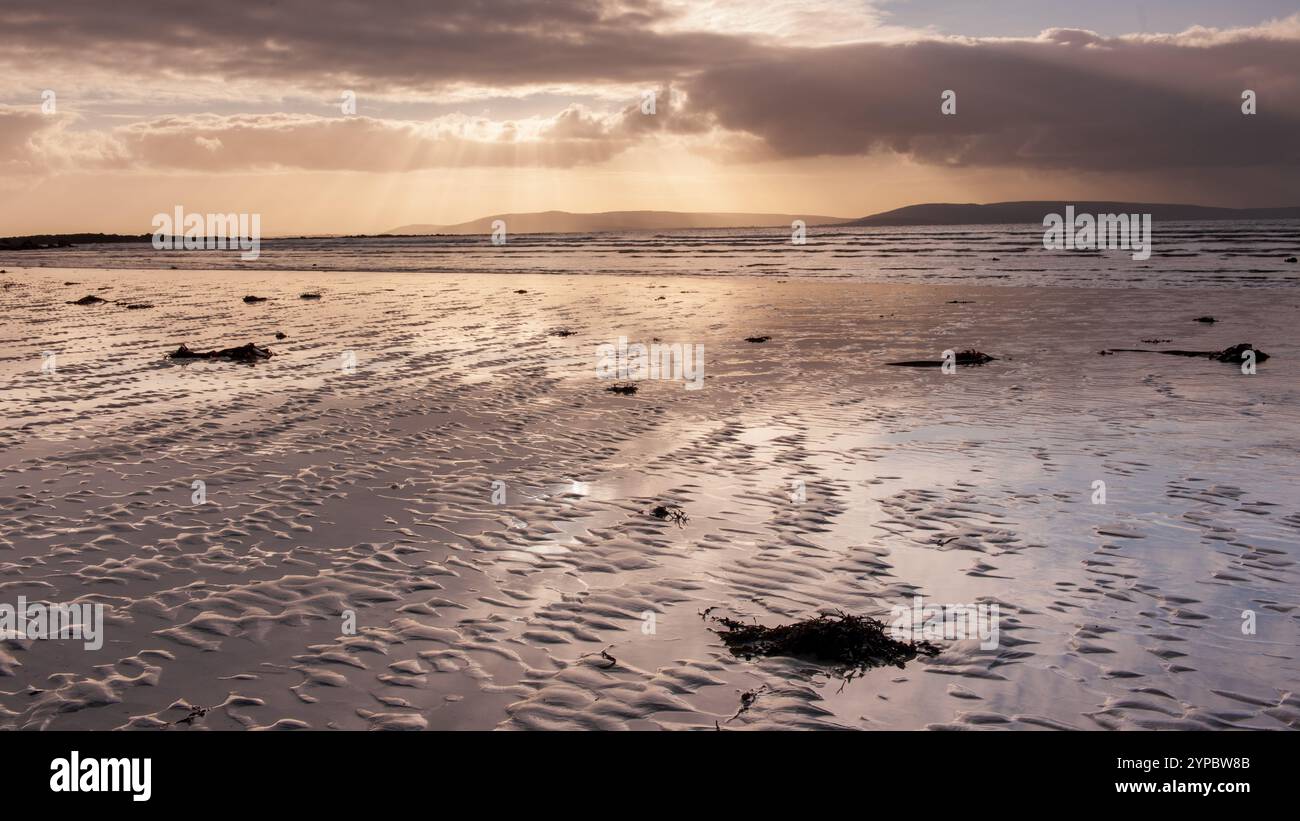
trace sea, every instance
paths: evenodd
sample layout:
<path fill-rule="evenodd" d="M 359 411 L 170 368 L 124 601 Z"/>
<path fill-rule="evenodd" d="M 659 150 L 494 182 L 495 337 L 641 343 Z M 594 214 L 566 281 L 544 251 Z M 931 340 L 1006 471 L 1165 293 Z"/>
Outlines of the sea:
<path fill-rule="evenodd" d="M 489 235 L 290 237 L 263 239 L 258 259 L 245 262 L 236 250 L 156 250 L 148 243 L 78 245 L 72 248 L 0 252 L 0 266 L 124 268 L 285 270 L 304 271 L 567 274 L 798 277 L 890 282 L 1097 287 L 1286 287 L 1300 284 L 1300 264 L 1289 262 L 1300 250 L 1300 221 L 1155 222 L 1150 257 L 1141 261 L 1128 250 L 1049 250 L 1044 247 L 1043 228 L 1027 225 L 884 227 L 808 227 L 805 243 L 796 244 L 785 228 L 754 228 L 507 235 L 504 244 L 494 245 Z"/>

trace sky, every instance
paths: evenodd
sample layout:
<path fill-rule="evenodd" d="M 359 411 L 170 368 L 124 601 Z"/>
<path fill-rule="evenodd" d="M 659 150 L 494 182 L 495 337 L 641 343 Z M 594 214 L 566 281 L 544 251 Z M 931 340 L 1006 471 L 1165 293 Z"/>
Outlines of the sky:
<path fill-rule="evenodd" d="M 259 213 L 265 234 L 372 233 L 411 223 L 447 224 L 507 212 L 628 210 L 741 211 L 854 217 L 920 202 L 984 202 L 1028 199 L 1137 200 L 1235 206 L 1300 205 L 1300 18 L 1295 1 L 1119 0 L 591 0 L 284 0 L 180 5 L 166 0 L 3 0 L 0 4 L 0 235 L 90 231 L 148 233 L 158 212 Z M 1255 114 L 1241 111 L 1246 90 L 1254 92 Z M 948 90 L 956 113 L 943 113 Z"/>

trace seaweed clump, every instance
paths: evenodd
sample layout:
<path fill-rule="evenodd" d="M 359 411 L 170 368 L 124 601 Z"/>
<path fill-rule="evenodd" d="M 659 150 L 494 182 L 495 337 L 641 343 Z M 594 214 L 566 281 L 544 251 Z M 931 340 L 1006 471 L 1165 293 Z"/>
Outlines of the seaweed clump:
<path fill-rule="evenodd" d="M 953 361 L 956 365 L 969 366 L 979 366 L 996 360 L 996 358 L 974 349 L 968 349 L 963 351 L 955 353 Z M 886 363 L 891 366 L 910 367 L 941 367 L 945 364 L 945 360 L 909 360 L 911 361 L 894 362 Z"/>
<path fill-rule="evenodd" d="M 74 301 L 68 301 L 68 304 L 79 305 L 83 306 L 90 305 L 102 304 L 108 301 L 95 295 L 88 295 Z"/>
<path fill-rule="evenodd" d="M 260 347 L 251 342 L 241 346 L 204 352 L 191 350 L 183 342 L 175 352 L 168 355 L 171 359 L 224 359 L 236 362 L 252 363 L 269 358 L 273 355 L 269 348 Z"/>
<path fill-rule="evenodd" d="M 1247 342 L 1240 342 L 1229 348 L 1224 348 L 1220 351 L 1210 353 L 1210 359 L 1226 362 L 1239 362 L 1245 359 L 1245 352 L 1250 351 L 1255 352 L 1255 361 L 1260 362 L 1269 359 L 1269 355 Z"/>
<path fill-rule="evenodd" d="M 649 515 L 663 521 L 671 521 L 681 527 L 690 520 L 685 511 L 680 506 L 673 504 L 662 504 L 655 507 L 649 511 Z"/>
<path fill-rule="evenodd" d="M 751 343 L 764 343 L 770 340 L 772 336 L 766 335 L 760 336 L 754 336 L 746 337 L 744 341 Z"/>
<path fill-rule="evenodd" d="M 637 393 L 638 387 L 636 384 L 628 383 L 622 383 L 609 386 L 605 390 L 608 392 L 624 395 L 633 395 Z"/>
<path fill-rule="evenodd" d="M 1210 352 L 1210 358 L 1223 362 L 1240 362 L 1244 360 L 1246 352 L 1250 351 L 1254 353 L 1255 361 L 1261 362 L 1270 358 L 1268 354 L 1254 347 L 1249 343 L 1240 343 L 1218 352 Z"/>
<path fill-rule="evenodd" d="M 188 715 L 172 723 L 172 726 L 183 725 L 192 725 L 195 720 L 199 718 L 205 717 L 210 708 L 195 706 L 191 706 Z"/>
<path fill-rule="evenodd" d="M 1256 348 L 1250 343 L 1239 343 L 1219 351 L 1162 350 L 1146 349 L 1132 349 L 1122 348 L 1102 350 L 1100 354 L 1107 355 L 1117 352 L 1135 352 L 1150 353 L 1197 358 L 1206 358 L 1220 362 L 1237 363 L 1243 361 L 1247 352 L 1253 352 L 1255 362 L 1262 362 L 1270 358 L 1268 354 Z"/>
<path fill-rule="evenodd" d="M 724 629 L 714 631 L 734 655 L 747 659 L 758 657 L 785 656 L 822 663 L 836 676 L 849 680 L 875 667 L 894 666 L 901 668 L 919 655 L 933 656 L 941 652 L 939 647 L 927 641 L 900 641 L 887 634 L 885 624 L 876 619 L 838 612 L 786 625 L 771 627 L 745 623 L 725 617 L 710 617 Z"/>
<path fill-rule="evenodd" d="M 968 349 L 955 354 L 956 363 L 960 365 L 981 365 L 996 359 L 994 357 L 973 349 Z"/>

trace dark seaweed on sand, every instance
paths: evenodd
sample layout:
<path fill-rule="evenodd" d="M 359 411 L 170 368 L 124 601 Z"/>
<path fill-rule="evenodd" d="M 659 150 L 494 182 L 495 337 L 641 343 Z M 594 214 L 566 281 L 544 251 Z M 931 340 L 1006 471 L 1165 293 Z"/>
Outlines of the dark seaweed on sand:
<path fill-rule="evenodd" d="M 190 711 L 188 715 L 172 723 L 172 726 L 182 725 L 180 724 L 192 725 L 195 720 L 206 716 L 209 708 L 205 708 L 197 706 L 191 706 Z"/>
<path fill-rule="evenodd" d="M 749 711 L 757 701 L 759 696 L 771 690 L 767 684 L 752 690 L 742 692 L 740 698 L 740 704 L 735 714 L 724 722 L 729 723 L 733 721 Z M 722 729 L 718 721 L 715 720 L 715 729 L 720 730 Z"/>
<path fill-rule="evenodd" d="M 610 386 L 605 389 L 608 392 L 624 395 L 632 395 L 637 394 L 638 386 L 634 384 L 629 383 L 627 384 L 617 384 Z"/>
<path fill-rule="evenodd" d="M 919 655 L 935 656 L 941 649 L 927 641 L 899 641 L 888 635 L 885 624 L 875 619 L 838 612 L 833 615 L 825 614 L 792 624 L 773 627 L 745 623 L 725 617 L 710 617 L 724 629 L 714 631 L 734 655 L 747 659 L 758 657 L 785 656 L 817 662 L 827 666 L 835 676 L 850 679 L 870 669 L 885 666 L 902 667 Z"/>
<path fill-rule="evenodd" d="M 1159 350 L 1149 349 L 1109 349 L 1101 351 L 1104 356 L 1117 352 L 1140 352 L 1199 358 L 1206 358 L 1222 362 L 1239 363 L 1243 361 L 1247 351 L 1253 352 L 1255 361 L 1262 362 L 1270 358 L 1268 354 L 1256 348 L 1250 343 L 1240 343 L 1220 351 Z"/>
<path fill-rule="evenodd" d="M 577 332 L 567 328 L 558 328 L 549 332 L 548 336 L 561 337 L 568 337 L 576 334 Z"/>
<path fill-rule="evenodd" d="M 745 338 L 745 341 L 751 343 L 763 343 L 769 341 L 771 338 L 771 336 L 765 335 L 763 336 L 753 336 Z"/>
<path fill-rule="evenodd" d="M 996 360 L 996 358 L 974 349 L 968 349 L 954 354 L 955 365 L 970 366 L 978 366 Z M 911 361 L 894 362 L 886 363 L 891 366 L 908 367 L 942 367 L 945 360 L 909 360 Z"/>
<path fill-rule="evenodd" d="M 269 358 L 273 355 L 269 348 L 259 347 L 250 342 L 242 346 L 204 352 L 191 350 L 183 342 L 175 352 L 167 356 L 173 359 L 225 359 L 230 361 L 252 363 Z"/>
<path fill-rule="evenodd" d="M 105 304 L 110 301 L 92 294 L 75 301 L 68 301 L 67 304 L 84 306 Z M 119 300 L 113 303 L 124 307 L 129 310 L 135 310 L 150 309 L 154 307 L 151 303 L 130 303 Z"/>
<path fill-rule="evenodd" d="M 607 651 L 614 645 L 611 645 L 598 652 L 604 663 L 600 665 L 601 669 L 612 669 L 618 665 L 618 659 Z M 594 652 L 581 655 L 580 658 L 587 658 L 596 655 Z"/>
<path fill-rule="evenodd" d="M 680 506 L 673 504 L 662 504 L 655 507 L 649 511 L 649 515 L 660 520 L 674 522 L 680 527 L 690 520 L 685 512 Z"/>
<path fill-rule="evenodd" d="M 960 365 L 981 365 L 994 360 L 996 358 L 973 349 L 968 349 L 955 354 L 956 363 Z"/>

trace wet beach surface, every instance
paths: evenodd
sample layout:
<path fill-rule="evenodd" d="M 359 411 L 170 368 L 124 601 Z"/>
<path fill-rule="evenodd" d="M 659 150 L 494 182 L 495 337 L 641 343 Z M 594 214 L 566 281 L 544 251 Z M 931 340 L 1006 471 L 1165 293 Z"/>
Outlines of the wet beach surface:
<path fill-rule="evenodd" d="M 91 653 L 75 642 L 0 640 L 0 727 L 61 729 L 846 728 L 1300 728 L 1296 557 L 1300 549 L 1300 292 L 1285 288 L 1092 289 L 657 276 L 295 273 L 13 269 L 0 276 L 0 338 L 0 600 L 94 601 L 108 606 L 105 647 Z M 883 618 L 919 594 L 932 603 L 998 603 L 1001 646 L 983 651 L 974 640 L 943 642 L 943 653 L 844 683 L 806 660 L 733 658 L 701 612 L 777 625 L 836 609 Z M 640 382 L 635 396 L 612 395 L 595 375 L 596 346 L 618 339 L 705 345 L 704 389 L 669 380 Z M 1133 353 L 1098 356 L 1105 348 L 1219 349 L 1249 341 L 1272 356 L 1249 376 L 1230 363 Z M 257 342 L 276 355 L 255 365 L 164 360 L 182 341 L 198 351 Z M 954 373 L 886 366 L 969 347 L 999 359 Z M 669 501 L 690 515 L 681 526 L 645 514 Z M 1106 504 L 1092 504 L 1096 480 L 1105 482 Z M 194 481 L 205 483 L 206 504 L 193 503 Z M 111 302 L 70 306 L 89 293 Z"/>

